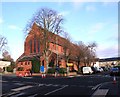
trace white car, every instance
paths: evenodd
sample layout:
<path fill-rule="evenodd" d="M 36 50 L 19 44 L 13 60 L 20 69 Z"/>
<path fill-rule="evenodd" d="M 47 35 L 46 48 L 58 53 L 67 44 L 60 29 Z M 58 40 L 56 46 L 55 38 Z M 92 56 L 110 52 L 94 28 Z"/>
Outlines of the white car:
<path fill-rule="evenodd" d="M 83 74 L 92 74 L 93 72 L 91 68 L 92 67 L 83 67 Z"/>
<path fill-rule="evenodd" d="M 99 70 L 101 72 L 103 72 L 103 68 L 100 67 Z"/>

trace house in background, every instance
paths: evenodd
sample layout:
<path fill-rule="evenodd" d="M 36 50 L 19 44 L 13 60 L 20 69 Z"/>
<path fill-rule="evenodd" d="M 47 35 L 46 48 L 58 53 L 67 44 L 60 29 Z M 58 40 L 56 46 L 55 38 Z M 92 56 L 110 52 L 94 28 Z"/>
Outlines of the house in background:
<path fill-rule="evenodd" d="M 9 65 L 10 67 L 11 62 L 7 61 L 4 61 L 0 60 L 0 72 L 5 71 L 3 72 L 7 72 L 7 69 L 6 69 Z"/>
<path fill-rule="evenodd" d="M 99 64 L 102 68 L 102 66 L 112 67 L 118 65 L 120 62 L 120 57 L 112 57 L 114 58 L 109 58 L 99 59 Z"/>

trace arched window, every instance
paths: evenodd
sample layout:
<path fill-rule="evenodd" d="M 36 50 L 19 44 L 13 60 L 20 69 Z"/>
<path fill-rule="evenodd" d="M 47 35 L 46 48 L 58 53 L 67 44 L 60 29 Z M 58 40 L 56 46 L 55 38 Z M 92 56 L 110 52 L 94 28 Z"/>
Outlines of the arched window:
<path fill-rule="evenodd" d="M 32 40 L 29 41 L 30 49 L 30 53 L 32 53 Z"/>
<path fill-rule="evenodd" d="M 24 48 L 25 52 L 26 50 L 26 46 L 27 46 L 25 41 Z"/>
<path fill-rule="evenodd" d="M 40 52 L 40 39 L 37 39 L 38 43 L 38 52 Z"/>
<path fill-rule="evenodd" d="M 34 53 L 36 53 L 36 37 L 34 37 Z"/>
<path fill-rule="evenodd" d="M 42 66 L 44 66 L 44 59 L 42 62 Z"/>

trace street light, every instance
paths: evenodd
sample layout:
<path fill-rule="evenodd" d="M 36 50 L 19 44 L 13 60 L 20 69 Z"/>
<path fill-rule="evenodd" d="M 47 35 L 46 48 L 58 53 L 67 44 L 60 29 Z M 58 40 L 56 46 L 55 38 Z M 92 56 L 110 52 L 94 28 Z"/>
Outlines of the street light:
<path fill-rule="evenodd" d="M 87 67 L 87 57 L 85 57 L 85 64 Z"/>

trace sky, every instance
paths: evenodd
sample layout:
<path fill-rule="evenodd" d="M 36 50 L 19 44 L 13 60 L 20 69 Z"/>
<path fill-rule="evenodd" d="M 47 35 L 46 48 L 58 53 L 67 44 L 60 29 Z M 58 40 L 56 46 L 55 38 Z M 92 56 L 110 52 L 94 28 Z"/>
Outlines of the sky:
<path fill-rule="evenodd" d="M 79 1 L 81 2 L 73 0 L 69 2 L 68 1 L 58 0 L 61 2 L 51 2 L 53 1 L 46 2 L 35 0 L 28 0 L 25 2 L 21 1 L 17 2 L 14 0 L 10 2 L 3 0 L 0 4 L 0 35 L 2 35 L 6 37 L 8 41 L 8 45 L 7 48 L 9 51 L 13 59 L 16 60 L 24 51 L 24 31 L 23 31 L 25 27 L 28 22 L 32 18 L 36 11 L 42 8 L 48 8 L 52 9 L 56 11 L 63 16 L 64 20 L 63 26 L 64 30 L 65 31 L 69 33 L 72 38 L 73 41 L 82 41 L 87 45 L 92 42 L 96 42 L 97 43 L 96 54 L 98 58 L 106 58 L 117 57 L 118 55 L 118 4 L 117 0 L 113 2 L 113 0 L 111 2 L 107 1 L 105 3 L 105 0 L 100 2 L 97 1 L 99 0 L 94 0 L 90 2 L 89 0 L 85 0 L 85 3 L 83 0 Z M 0 56 L 1 58 L 1 53 Z"/>

